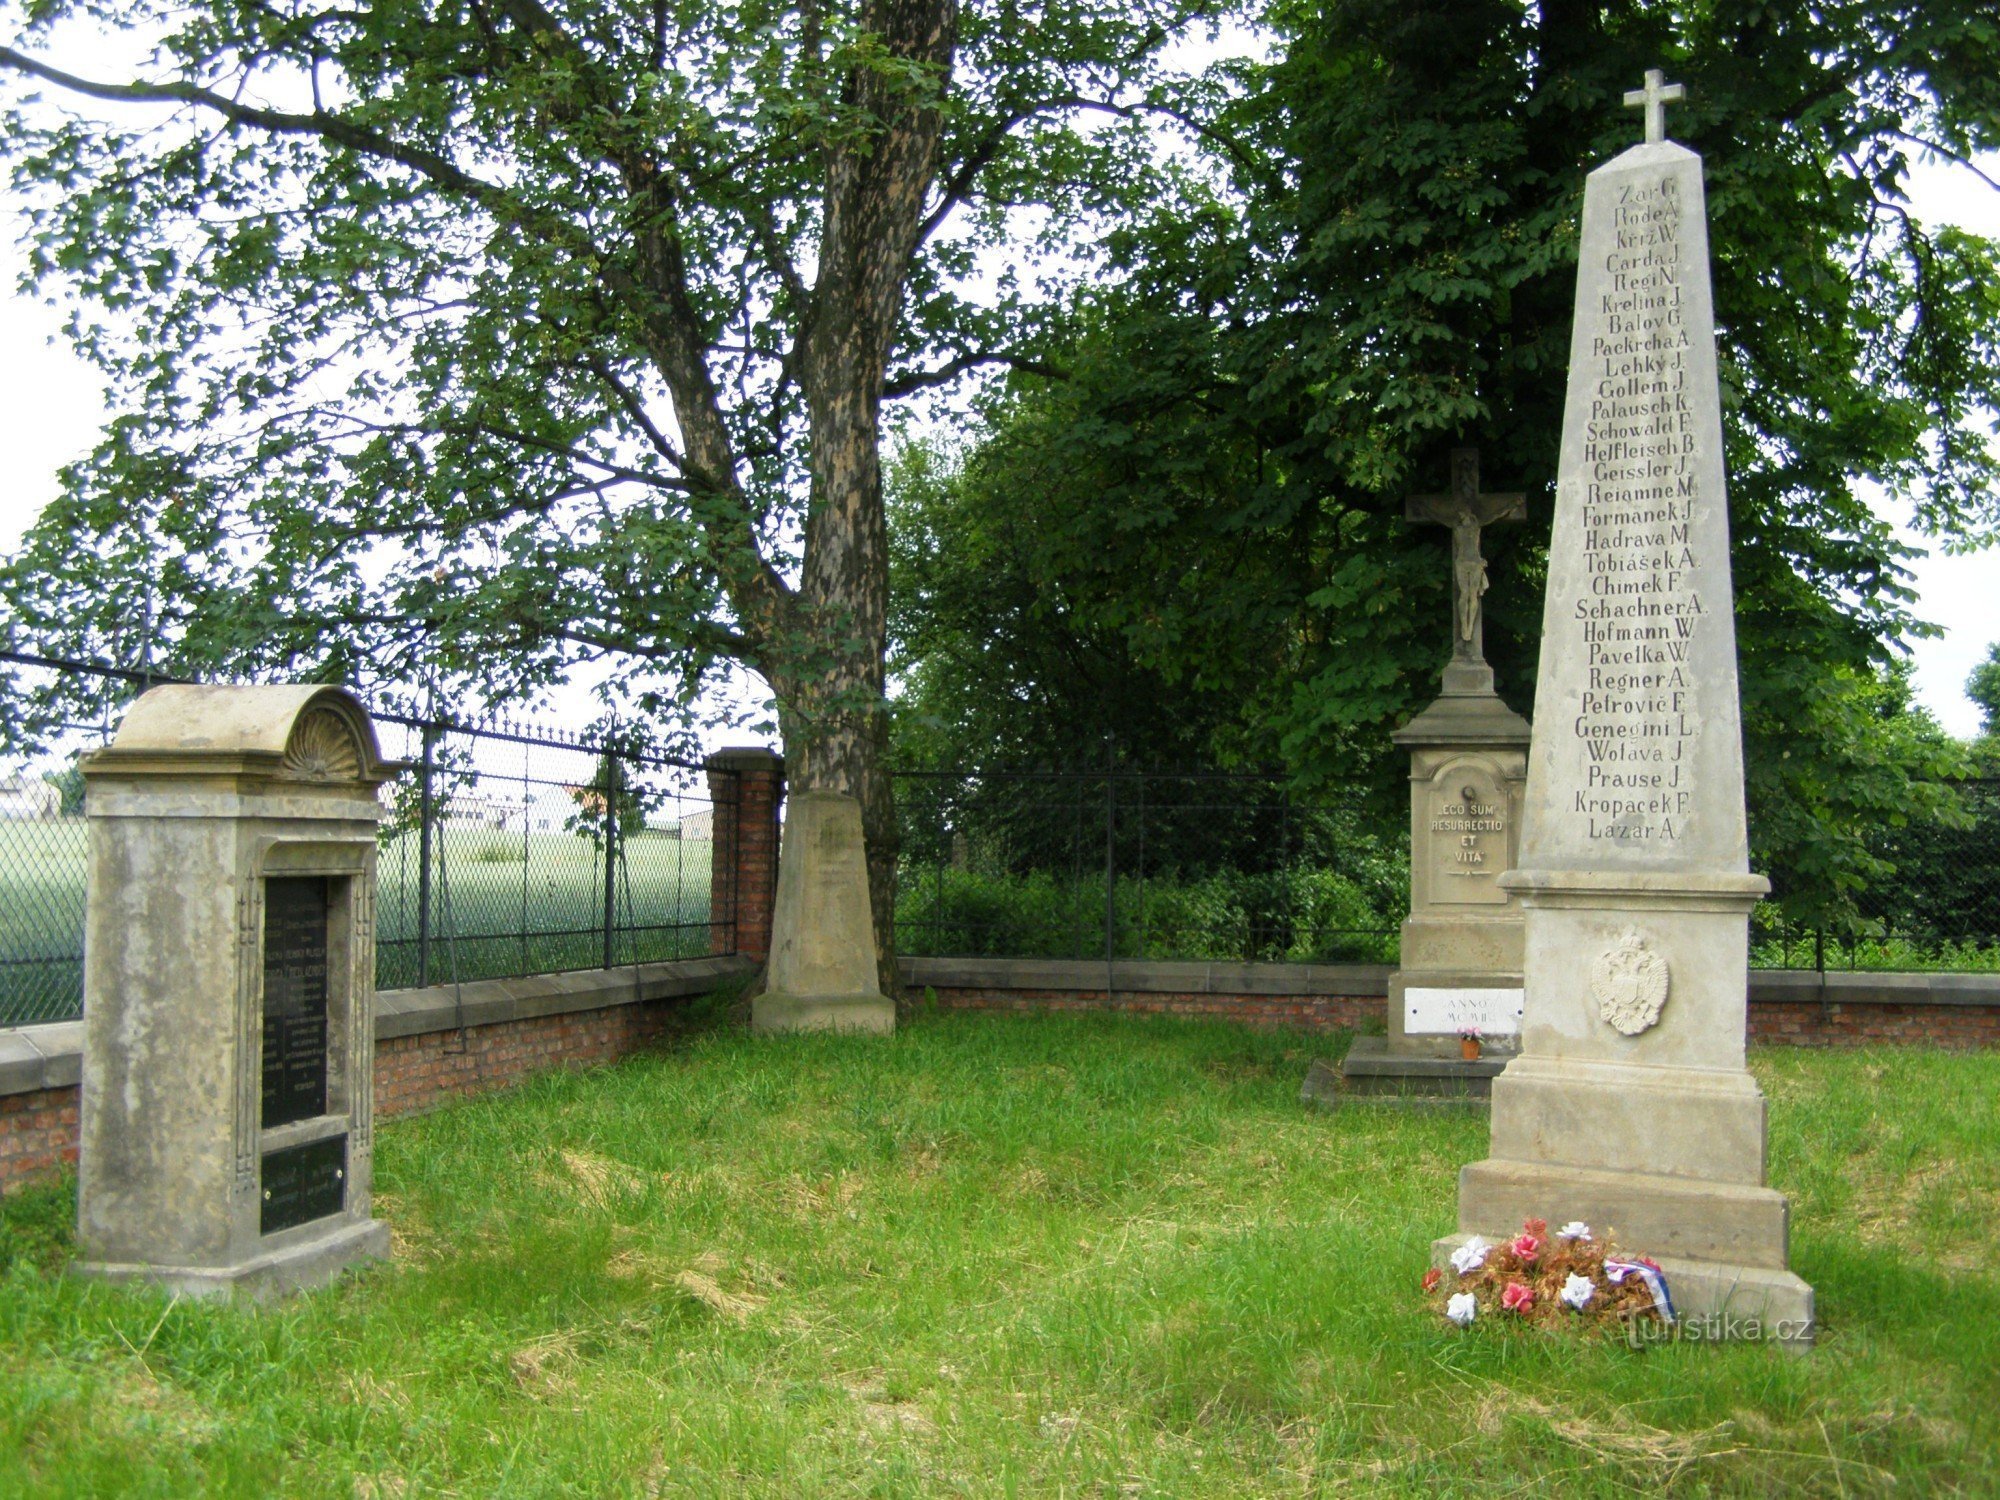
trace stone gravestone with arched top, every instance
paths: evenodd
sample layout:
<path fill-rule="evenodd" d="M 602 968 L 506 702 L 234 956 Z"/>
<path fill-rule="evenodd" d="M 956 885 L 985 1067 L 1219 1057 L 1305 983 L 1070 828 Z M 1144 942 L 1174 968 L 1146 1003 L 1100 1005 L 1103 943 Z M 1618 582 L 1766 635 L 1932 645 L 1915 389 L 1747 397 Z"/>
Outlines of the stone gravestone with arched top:
<path fill-rule="evenodd" d="M 349 693 L 326 686 L 160 686 L 134 703 L 110 746 L 84 760 L 90 840 L 78 1222 L 80 1269 L 97 1276 L 155 1281 L 189 1293 L 269 1295 L 327 1280 L 356 1260 L 387 1255 L 388 1229 L 370 1218 L 377 788 L 397 769 L 381 757 L 371 720 Z"/>

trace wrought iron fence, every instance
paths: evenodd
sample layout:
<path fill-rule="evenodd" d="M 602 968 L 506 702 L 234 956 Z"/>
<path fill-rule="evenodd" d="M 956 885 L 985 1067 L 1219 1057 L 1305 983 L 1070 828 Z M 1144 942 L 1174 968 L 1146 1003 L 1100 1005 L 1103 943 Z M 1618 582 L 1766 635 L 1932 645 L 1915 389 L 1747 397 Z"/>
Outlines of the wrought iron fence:
<path fill-rule="evenodd" d="M 395 988 L 692 957 L 735 949 L 734 911 L 711 909 L 711 868 L 733 869 L 735 849 L 716 846 L 732 837 L 739 776 L 655 751 L 629 736 L 572 737 L 520 725 L 476 724 L 376 713 L 384 754 L 408 764 L 387 787 L 378 858 L 377 973 L 380 987 Z M 79 757 L 109 741 L 130 701 L 162 675 L 14 653 L 0 655 L 0 1025 L 71 1019 L 81 1014 L 87 842 Z"/>
<path fill-rule="evenodd" d="M 1119 772 L 901 772 L 894 778 L 901 836 L 896 930 L 899 952 L 911 955 L 1190 959 L 1253 961 L 1393 961 L 1408 890 L 1407 853 L 1359 801 L 1301 801 L 1277 778 L 1252 775 Z"/>
<path fill-rule="evenodd" d="M 909 772 L 895 777 L 901 837 L 896 930 L 899 950 L 907 955 L 1394 962 L 1409 890 L 1406 834 L 1357 800 L 1302 802 L 1271 777 L 1103 772 Z M 1786 919 L 1787 873 L 1773 870 L 1774 898 L 1760 905 L 1751 924 L 1751 963 L 1760 968 L 2000 971 L 2000 778 L 1959 782 L 1960 816 L 1953 822 L 1882 830 L 1873 843 L 1886 872 L 1853 898 L 1853 915 L 1842 925 L 1807 925 Z"/>

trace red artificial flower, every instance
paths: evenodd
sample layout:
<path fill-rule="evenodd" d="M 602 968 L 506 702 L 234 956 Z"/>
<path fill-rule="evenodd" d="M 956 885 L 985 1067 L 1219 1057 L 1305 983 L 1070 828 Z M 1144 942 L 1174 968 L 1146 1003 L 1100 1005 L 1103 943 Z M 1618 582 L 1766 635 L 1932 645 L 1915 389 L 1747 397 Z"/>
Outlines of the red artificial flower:
<path fill-rule="evenodd" d="M 1534 1300 L 1534 1293 L 1527 1285 L 1517 1282 L 1510 1282 L 1504 1287 L 1501 1300 L 1503 1308 L 1507 1311 L 1524 1314 L 1532 1307 Z"/>
<path fill-rule="evenodd" d="M 1543 1241 L 1531 1232 L 1522 1234 L 1510 1242 L 1509 1248 L 1516 1258 L 1525 1263 L 1532 1263 L 1539 1257 Z"/>
<path fill-rule="evenodd" d="M 1432 1292 L 1440 1283 L 1442 1279 L 1442 1271 L 1436 1268 L 1432 1268 L 1426 1272 L 1422 1280 L 1422 1290 L 1426 1293 Z"/>
<path fill-rule="evenodd" d="M 1546 1238 L 1548 1231 L 1548 1221 L 1543 1218 L 1529 1218 L 1524 1221 L 1524 1232 L 1539 1239 Z"/>

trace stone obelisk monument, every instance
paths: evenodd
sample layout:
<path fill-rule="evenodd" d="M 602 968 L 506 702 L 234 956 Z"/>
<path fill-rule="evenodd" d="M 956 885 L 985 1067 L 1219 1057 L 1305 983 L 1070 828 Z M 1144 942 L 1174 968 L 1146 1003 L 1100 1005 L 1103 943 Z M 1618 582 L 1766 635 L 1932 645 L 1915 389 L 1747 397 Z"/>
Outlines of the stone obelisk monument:
<path fill-rule="evenodd" d="M 1519 865 L 1501 880 L 1522 899 L 1526 926 L 1522 1052 L 1493 1083 L 1490 1156 L 1460 1174 L 1459 1230 L 1491 1236 L 1515 1232 L 1525 1217 L 1582 1221 L 1661 1261 L 1682 1315 L 1724 1314 L 1796 1343 L 1811 1337 L 1812 1290 L 1787 1268 L 1788 1201 L 1765 1184 L 1766 1103 L 1745 1065 L 1748 914 L 1768 882 L 1749 873 L 1723 451 L 1701 158 L 1663 136 L 1662 105 L 1680 94 L 1654 70 L 1626 102 L 1646 108 L 1646 141 L 1589 174 L 1584 202 L 1578 290 Z"/>

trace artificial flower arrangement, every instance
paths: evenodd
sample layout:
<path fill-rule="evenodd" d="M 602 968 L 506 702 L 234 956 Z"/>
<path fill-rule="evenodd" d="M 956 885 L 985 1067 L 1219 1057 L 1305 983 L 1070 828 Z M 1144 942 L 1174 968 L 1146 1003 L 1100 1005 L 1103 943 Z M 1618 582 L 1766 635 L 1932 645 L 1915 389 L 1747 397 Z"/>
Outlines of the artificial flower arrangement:
<path fill-rule="evenodd" d="M 1636 1318 L 1674 1322 L 1674 1314 L 1664 1275 L 1657 1263 L 1643 1256 L 1624 1256 L 1593 1235 L 1588 1225 L 1573 1220 L 1551 1234 L 1546 1220 L 1529 1218 L 1516 1238 L 1497 1245 L 1475 1236 L 1452 1255 L 1450 1270 L 1431 1269 L 1423 1278 L 1422 1287 L 1444 1318 L 1462 1329 L 1485 1317 L 1549 1326 L 1624 1326 Z"/>

